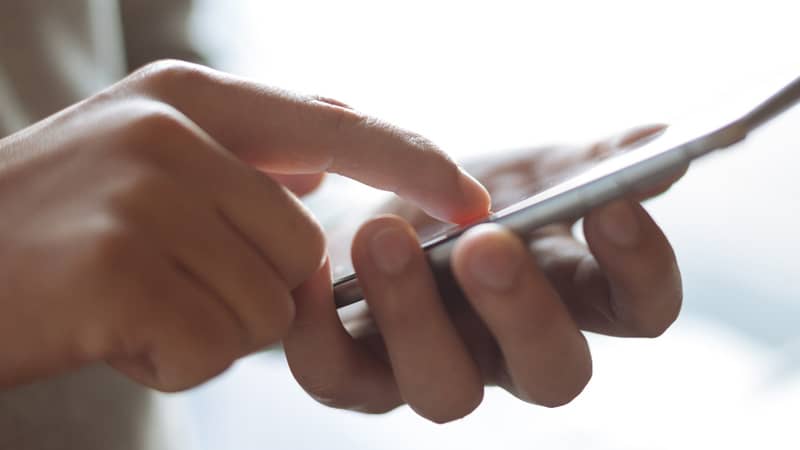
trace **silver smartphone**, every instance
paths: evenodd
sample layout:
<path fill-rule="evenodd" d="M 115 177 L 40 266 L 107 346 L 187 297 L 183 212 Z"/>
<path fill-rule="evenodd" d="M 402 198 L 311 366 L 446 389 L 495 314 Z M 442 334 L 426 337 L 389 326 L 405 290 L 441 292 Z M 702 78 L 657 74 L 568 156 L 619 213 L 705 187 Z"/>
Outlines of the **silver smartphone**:
<path fill-rule="evenodd" d="M 537 228 L 553 223 L 583 216 L 589 210 L 621 197 L 654 188 L 694 160 L 715 150 L 728 147 L 746 138 L 749 133 L 800 101 L 800 77 L 748 112 L 728 120 L 716 118 L 703 118 L 681 125 L 671 126 L 661 135 L 637 149 L 614 156 L 555 186 L 492 214 L 484 220 L 462 227 L 455 227 L 431 238 L 422 244 L 440 289 L 447 296 L 458 296 L 459 290 L 450 272 L 450 255 L 458 237 L 472 226 L 489 222 L 500 224 L 525 239 Z M 346 274 L 334 273 L 334 294 L 337 307 L 341 307 L 360 301 L 363 297 L 356 274 L 351 272 Z"/>

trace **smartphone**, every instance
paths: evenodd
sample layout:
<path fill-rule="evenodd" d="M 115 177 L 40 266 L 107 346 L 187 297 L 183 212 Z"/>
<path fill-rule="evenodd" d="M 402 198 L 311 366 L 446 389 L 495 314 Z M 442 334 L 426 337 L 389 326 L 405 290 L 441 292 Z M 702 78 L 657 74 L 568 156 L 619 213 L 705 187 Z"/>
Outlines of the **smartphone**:
<path fill-rule="evenodd" d="M 611 157 L 567 180 L 528 198 L 494 213 L 481 221 L 460 227 L 455 226 L 425 241 L 422 245 L 440 290 L 445 298 L 461 295 L 450 271 L 450 255 L 458 237 L 468 229 L 481 223 L 498 223 L 525 239 L 536 229 L 553 223 L 583 216 L 591 209 L 620 198 L 653 188 L 687 167 L 691 161 L 718 149 L 726 148 L 745 139 L 749 133 L 800 101 L 800 77 L 748 112 L 730 120 L 705 118 L 682 125 L 671 126 L 662 134 L 638 148 Z M 356 275 L 350 267 L 347 273 L 334 273 L 334 295 L 337 308 L 349 305 L 364 299 Z"/>

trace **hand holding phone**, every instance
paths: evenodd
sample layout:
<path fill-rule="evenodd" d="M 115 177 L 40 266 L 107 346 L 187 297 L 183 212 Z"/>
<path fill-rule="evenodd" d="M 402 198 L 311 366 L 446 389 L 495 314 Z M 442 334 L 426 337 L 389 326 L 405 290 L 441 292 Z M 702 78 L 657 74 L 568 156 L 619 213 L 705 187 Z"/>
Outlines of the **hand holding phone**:
<path fill-rule="evenodd" d="M 479 402 L 484 383 L 498 384 L 528 401 L 553 406 L 567 402 L 582 389 L 591 374 L 591 359 L 579 328 L 615 335 L 657 335 L 673 321 L 680 306 L 680 279 L 670 246 L 646 212 L 633 202 L 592 213 L 585 223 L 592 250 L 572 235 L 570 221 L 539 229 L 528 248 L 520 239 L 499 228 L 476 228 L 462 237 L 462 249 L 453 258 L 464 270 L 459 279 L 476 305 L 493 305 L 485 315 L 477 310 L 469 300 L 454 301 L 451 293 L 439 293 L 412 227 L 431 233 L 443 225 L 406 203 L 395 201 L 383 211 L 401 215 L 378 218 L 362 227 L 354 242 L 354 260 L 368 292 L 369 311 L 363 301 L 338 311 L 345 317 L 343 325 L 331 300 L 332 292 L 321 288 L 330 277 L 327 267 L 317 274 L 317 279 L 295 293 L 297 308 L 296 325 L 284 343 L 291 368 L 304 388 L 328 405 L 379 413 L 405 402 L 430 419 L 443 422 L 465 414 Z M 519 151 L 465 166 L 488 187 L 494 198 L 510 204 L 516 202 L 520 193 L 534 193 L 603 158 L 629 148 L 634 142 L 658 132 L 660 127 L 644 127 L 589 146 L 557 147 Z M 487 250 L 500 260 L 507 256 L 519 264 L 513 288 L 486 295 L 468 268 L 473 256 Z M 631 245 L 620 248 L 602 235 L 602 223 L 620 223 L 627 217 L 639 235 Z M 370 249 L 376 238 L 383 253 L 404 248 L 411 252 L 409 259 L 397 258 L 387 266 L 399 267 L 396 274 L 383 275 Z M 660 289 L 658 295 L 649 295 L 654 285 Z M 623 305 L 624 309 L 611 309 L 614 304 Z M 507 306 L 504 312 L 493 306 Z"/>
<path fill-rule="evenodd" d="M 450 255 L 457 239 L 468 229 L 480 223 L 499 223 L 523 238 L 539 228 L 566 219 L 580 217 L 592 208 L 632 194 L 647 192 L 687 168 L 690 162 L 715 150 L 728 147 L 745 139 L 748 134 L 800 101 L 800 77 L 745 114 L 726 120 L 715 115 L 701 116 L 672 127 L 637 151 L 618 155 L 583 171 L 577 170 L 577 175 L 514 204 L 502 207 L 482 221 L 458 227 L 454 226 L 424 240 L 422 245 L 440 286 L 447 287 L 452 285 Z M 364 299 L 355 273 L 347 273 L 347 265 L 340 265 L 334 273 L 336 305 L 340 307 Z"/>
<path fill-rule="evenodd" d="M 581 329 L 616 336 L 658 336 L 675 320 L 681 305 L 681 279 L 671 247 L 661 230 L 637 201 L 665 190 L 681 174 L 691 156 L 738 141 L 749 130 L 789 104 L 783 100 L 800 96 L 797 82 L 774 101 L 748 115 L 731 125 L 673 146 L 660 138 L 629 152 L 618 150 L 658 129 L 642 130 L 583 149 L 547 149 L 514 155 L 477 175 L 496 197 L 505 195 L 513 203 L 513 191 L 524 185 L 534 190 L 553 184 L 534 168 L 550 167 L 545 173 L 582 171 L 599 157 L 610 156 L 615 168 L 620 157 L 641 176 L 639 161 L 660 161 L 652 167 L 658 177 L 622 178 L 647 182 L 626 184 L 608 197 L 563 196 L 619 172 L 605 168 L 544 191 L 525 204 L 487 222 L 509 216 L 528 228 L 505 228 L 494 223 L 484 223 L 456 231 L 458 238 L 447 236 L 421 248 L 413 227 L 398 216 L 382 216 L 362 225 L 353 242 L 353 262 L 369 307 L 360 301 L 342 310 L 343 324 L 333 302 L 330 266 L 326 265 L 315 278 L 295 292 L 297 313 L 294 326 L 284 344 L 289 365 L 300 384 L 323 404 L 377 414 L 407 402 L 419 414 L 439 423 L 465 416 L 481 402 L 484 384 L 499 385 L 524 401 L 549 406 L 560 406 L 575 397 L 591 378 L 592 360 Z M 595 204 L 584 216 L 585 244 L 572 235 L 573 219 Z M 434 250 L 447 249 L 446 271 L 438 270 Z M 412 218 L 427 220 L 403 206 L 394 212 L 412 212 Z M 656 158 L 666 154 L 682 157 L 668 160 Z"/>

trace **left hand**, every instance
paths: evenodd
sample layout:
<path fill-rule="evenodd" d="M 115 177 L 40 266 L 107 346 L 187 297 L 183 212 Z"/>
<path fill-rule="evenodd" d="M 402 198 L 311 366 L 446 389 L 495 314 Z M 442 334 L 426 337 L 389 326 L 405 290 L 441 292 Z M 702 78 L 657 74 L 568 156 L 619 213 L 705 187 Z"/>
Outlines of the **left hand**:
<path fill-rule="evenodd" d="M 484 384 L 497 384 L 527 402 L 553 407 L 567 403 L 582 391 L 592 375 L 592 360 L 582 330 L 617 336 L 658 337 L 677 317 L 682 300 L 681 278 L 671 246 L 655 222 L 637 201 L 662 192 L 682 174 L 678 174 L 660 188 L 598 208 L 584 217 L 584 233 L 588 246 L 572 236 L 572 223 L 560 223 L 537 230 L 527 243 L 498 225 L 480 225 L 466 232 L 458 241 L 451 260 L 453 272 L 470 305 L 453 310 L 439 294 L 413 228 L 428 229 L 437 222 L 415 208 L 400 202 L 390 203 L 386 209 L 406 217 L 382 216 L 363 224 L 353 241 L 352 258 L 369 307 L 346 331 L 333 304 L 329 264 L 294 292 L 297 316 L 284 344 L 290 366 L 300 385 L 322 404 L 378 414 L 407 402 L 418 414 L 440 423 L 460 418 L 473 410 L 482 400 Z M 660 126 L 635 129 L 617 138 L 580 148 L 552 148 L 509 154 L 471 167 L 471 172 L 489 188 L 497 210 L 614 151 L 622 150 L 658 131 Z"/>

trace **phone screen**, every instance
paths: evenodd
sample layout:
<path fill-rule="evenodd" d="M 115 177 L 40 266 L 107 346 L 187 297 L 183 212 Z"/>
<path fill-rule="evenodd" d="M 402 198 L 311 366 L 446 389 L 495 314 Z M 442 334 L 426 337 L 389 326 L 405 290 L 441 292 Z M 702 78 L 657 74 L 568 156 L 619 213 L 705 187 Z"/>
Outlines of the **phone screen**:
<path fill-rule="evenodd" d="M 601 178 L 668 151 L 702 136 L 697 130 L 710 130 L 705 125 L 701 125 L 669 127 L 664 131 L 652 135 L 620 151 L 611 149 L 595 151 L 589 159 L 579 155 L 587 153 L 584 148 L 564 147 L 565 154 L 553 154 L 554 149 L 546 148 L 541 149 L 552 153 L 541 159 L 543 163 L 550 157 L 567 161 L 554 173 L 542 173 L 534 183 L 522 184 L 518 190 L 507 194 L 500 200 L 493 198 L 495 210 L 491 215 L 477 222 L 461 226 L 439 222 L 417 229 L 422 248 L 427 249 L 443 242 L 454 238 L 478 223 L 496 221 L 523 211 L 546 200 Z M 352 279 L 354 270 L 348 254 L 338 251 L 332 254 L 334 280 L 338 282 Z M 529 153 L 537 151 L 529 149 Z"/>
<path fill-rule="evenodd" d="M 677 126 L 672 126 L 655 138 L 622 152 L 610 152 L 597 158 L 590 158 L 591 164 L 567 164 L 569 171 L 556 171 L 558 179 L 549 179 L 547 183 L 535 185 L 536 189 L 519 189 L 520 201 L 506 203 L 494 201 L 499 210 L 480 222 L 495 221 L 523 237 L 542 226 L 582 216 L 590 209 L 617 198 L 650 190 L 667 182 L 687 167 L 690 161 L 721 148 L 726 148 L 743 140 L 749 133 L 800 101 L 800 77 L 752 109 L 722 108 L 715 112 L 689 116 Z M 452 276 L 449 272 L 449 260 L 453 239 L 475 224 L 461 227 L 445 224 L 418 230 L 423 248 L 428 250 L 428 258 L 434 271 L 446 283 Z M 337 306 L 344 306 L 363 298 L 348 257 L 334 258 L 335 295 Z"/>
<path fill-rule="evenodd" d="M 493 212 L 487 217 L 477 222 L 461 226 L 442 222 L 432 221 L 417 229 L 419 240 L 423 249 L 429 248 L 439 243 L 456 237 L 477 223 L 489 222 L 523 209 L 538 201 L 544 196 L 556 193 L 568 188 L 585 177 L 581 175 L 589 173 L 607 161 L 623 154 L 609 150 L 596 152 L 589 162 L 576 157 L 574 163 L 566 164 L 555 173 L 541 174 L 533 183 L 520 183 L 519 188 L 515 190 L 505 190 L 505 195 L 501 198 L 493 198 Z M 352 278 L 354 270 L 346 248 L 336 248 L 331 257 L 333 264 L 333 279 L 339 281 Z M 561 150 L 567 154 L 559 156 L 570 160 L 570 152 L 575 154 L 586 151 L 575 147 L 565 147 Z M 630 147 L 628 151 L 640 147 L 658 137 L 662 133 L 658 133 Z M 511 151 L 512 154 L 531 153 L 538 151 L 554 152 L 553 148 L 543 148 L 520 151 Z M 498 174 L 500 178 L 507 176 L 511 178 L 520 174 Z M 516 157 L 522 159 L 521 155 Z"/>

